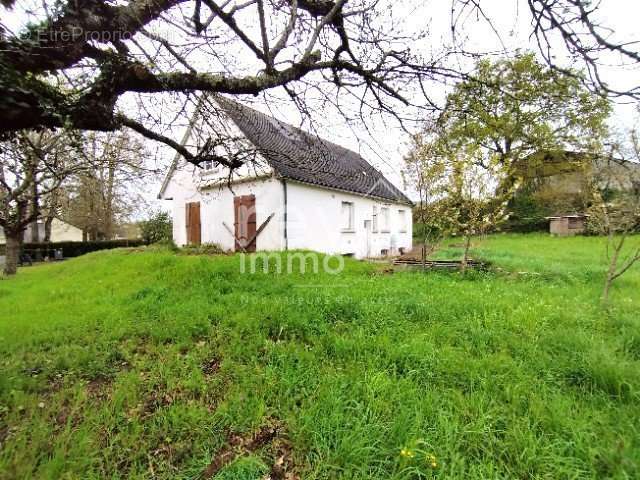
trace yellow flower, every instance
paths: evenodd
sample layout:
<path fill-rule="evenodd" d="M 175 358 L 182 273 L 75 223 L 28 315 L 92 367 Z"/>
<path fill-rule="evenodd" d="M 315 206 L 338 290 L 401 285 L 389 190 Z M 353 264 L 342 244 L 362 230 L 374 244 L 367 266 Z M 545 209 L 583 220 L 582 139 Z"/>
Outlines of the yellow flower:
<path fill-rule="evenodd" d="M 407 448 L 403 448 L 400 452 L 400 456 L 401 456 L 405 458 L 414 458 L 415 456 L 415 452 Z"/>

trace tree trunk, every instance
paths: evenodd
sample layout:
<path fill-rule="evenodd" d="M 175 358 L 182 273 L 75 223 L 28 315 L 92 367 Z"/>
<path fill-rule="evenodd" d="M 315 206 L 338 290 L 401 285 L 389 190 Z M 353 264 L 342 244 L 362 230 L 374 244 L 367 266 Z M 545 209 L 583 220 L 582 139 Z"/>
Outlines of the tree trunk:
<path fill-rule="evenodd" d="M 470 248 L 471 240 L 471 236 L 467 235 L 465 238 L 464 248 L 464 252 L 462 261 L 461 266 L 461 271 L 463 274 L 466 272 L 468 265 L 468 256 Z"/>
<path fill-rule="evenodd" d="M 51 215 L 46 217 L 44 224 L 44 237 L 43 242 L 47 243 L 51 241 L 51 237 L 52 225 L 54 217 Z"/>
<path fill-rule="evenodd" d="M 115 185 L 114 185 L 116 165 L 113 159 L 111 159 L 108 164 L 108 172 L 106 186 L 105 211 L 104 228 L 105 239 L 108 240 L 112 239 L 114 235 L 113 231 L 114 229 L 113 206 Z"/>
<path fill-rule="evenodd" d="M 623 241 L 618 243 L 618 244 L 614 246 L 613 254 L 610 260 L 609 268 L 606 275 L 605 284 L 602 297 L 602 302 L 604 305 L 608 304 L 609 296 L 610 289 L 612 284 L 615 279 L 616 274 L 619 255 L 620 251 L 622 247 Z M 611 245 L 614 241 L 613 235 L 609 234 L 609 244 Z"/>
<path fill-rule="evenodd" d="M 20 234 L 16 234 L 12 232 L 5 231 L 6 241 L 6 257 L 5 261 L 4 274 L 8 276 L 16 274 L 20 251 Z"/>
<path fill-rule="evenodd" d="M 30 225 L 30 237 L 28 240 L 33 243 L 39 243 L 40 240 L 39 235 L 39 228 L 38 221 L 36 218 Z"/>
<path fill-rule="evenodd" d="M 38 183 L 36 179 L 36 172 L 35 174 L 37 160 L 34 160 L 32 168 L 29 174 L 30 175 L 31 189 L 31 208 L 30 215 L 32 216 L 33 220 L 31 224 L 31 237 L 29 240 L 33 243 L 39 243 L 40 240 L 38 220 L 39 214 L 39 200 Z"/>

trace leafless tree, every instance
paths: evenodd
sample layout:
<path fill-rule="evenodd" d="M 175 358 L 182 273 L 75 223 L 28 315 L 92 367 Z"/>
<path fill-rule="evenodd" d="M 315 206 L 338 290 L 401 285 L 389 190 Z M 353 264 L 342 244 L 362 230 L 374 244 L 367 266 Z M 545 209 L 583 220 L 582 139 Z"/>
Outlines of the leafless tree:
<path fill-rule="evenodd" d="M 427 258 L 435 252 L 448 232 L 447 205 L 443 200 L 446 192 L 446 178 L 447 170 L 445 161 L 439 153 L 437 149 L 434 124 L 430 121 L 420 134 L 413 135 L 411 139 L 410 151 L 405 158 L 405 166 L 403 174 L 406 183 L 418 195 L 418 200 L 415 210 L 414 216 L 417 223 L 414 228 L 416 236 L 419 236 L 422 243 L 421 253 L 423 268 L 425 268 Z"/>
<path fill-rule="evenodd" d="M 77 155 L 91 168 L 82 169 L 67 179 L 63 187 L 54 192 L 57 203 L 57 212 L 66 221 L 81 229 L 86 240 L 100 240 L 111 239 L 115 236 L 117 227 L 130 219 L 131 215 L 146 210 L 145 200 L 140 192 L 144 189 L 144 183 L 154 178 L 159 173 L 146 165 L 148 154 L 140 141 L 126 130 L 115 132 L 89 132 L 82 135 Z"/>
<path fill-rule="evenodd" d="M 7 275 L 15 274 L 24 233 L 28 225 L 36 222 L 41 213 L 41 204 L 49 201 L 47 197 L 58 190 L 63 182 L 71 175 L 87 167 L 85 163 L 72 154 L 74 142 L 66 132 L 41 131 L 21 133 L 10 141 L 3 144 L 0 151 L 0 226 L 4 231 L 6 239 L 6 261 L 4 270 Z"/>
<path fill-rule="evenodd" d="M 640 146 L 637 131 L 630 134 L 630 144 L 626 149 L 622 142 L 616 142 L 612 145 L 608 154 L 599 157 L 589 169 L 589 177 L 592 194 L 589 223 L 591 230 L 606 237 L 606 252 L 608 264 L 602 297 L 603 304 L 608 304 L 611 288 L 614 282 L 640 261 L 640 245 L 636 234 L 640 226 Z"/>
<path fill-rule="evenodd" d="M 640 64 L 640 51 L 638 39 L 626 40 L 617 38 L 614 26 L 605 24 L 601 19 L 606 17 L 605 6 L 601 0 L 523 0 L 531 16 L 531 35 L 537 44 L 539 52 L 548 64 L 566 74 L 575 75 L 575 71 L 567 68 L 559 60 L 564 56 L 568 56 L 572 62 L 584 66 L 585 74 L 578 77 L 586 84 L 610 96 L 622 96 L 640 99 L 640 83 L 627 89 L 618 89 L 607 82 L 602 75 L 602 67 L 611 65 L 614 60 L 631 68 Z M 466 19 L 473 14 L 487 22 L 499 37 L 500 33 L 491 18 L 483 7 L 487 2 L 480 0 L 452 0 L 452 31 L 463 30 Z M 615 54 L 618 59 L 612 60 L 611 54 Z"/>
<path fill-rule="evenodd" d="M 111 131 L 127 126 L 148 138 L 169 145 L 194 164 L 212 160 L 235 169 L 241 162 L 217 155 L 205 139 L 198 150 L 182 146 L 166 128 L 183 114 L 195 110 L 194 91 L 233 95 L 255 95 L 273 92 L 286 93 L 304 114 L 328 101 L 346 115 L 345 100 L 356 102 L 355 114 L 365 119 L 377 112 L 404 121 L 406 106 L 433 107 L 432 84 L 460 77 L 460 68 L 450 68 L 444 59 L 459 50 L 445 46 L 426 55 L 410 47 L 427 38 L 428 31 L 408 33 L 403 23 L 412 10 L 402 2 L 387 0 L 134 0 L 110 2 L 88 0 L 30 1 L 3 0 L 3 4 L 30 14 L 31 26 L 14 33 L 5 25 L 0 40 L 0 132 L 6 134 L 25 128 L 59 127 Z M 582 58 L 598 87 L 607 88 L 597 75 L 598 52 L 614 51 L 635 64 L 639 60 L 635 44 L 615 43 L 594 20 L 597 4 L 591 7 L 581 0 L 526 0 L 533 20 L 532 28 L 547 59 L 552 63 L 550 32 L 558 32 L 568 51 Z M 456 26 L 465 11 L 481 12 L 482 0 L 452 0 Z M 640 97 L 636 88 L 628 93 Z M 170 105 L 175 115 L 167 114 Z"/>

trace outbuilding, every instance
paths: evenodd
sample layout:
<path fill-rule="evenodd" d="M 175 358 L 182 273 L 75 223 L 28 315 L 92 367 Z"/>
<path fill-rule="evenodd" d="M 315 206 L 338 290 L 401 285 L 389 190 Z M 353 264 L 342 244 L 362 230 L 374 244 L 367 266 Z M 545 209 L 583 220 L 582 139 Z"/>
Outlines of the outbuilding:
<path fill-rule="evenodd" d="M 586 226 L 587 215 L 581 214 L 575 214 L 573 215 L 568 215 L 547 217 L 550 227 L 549 226 L 551 235 L 564 236 L 571 236 L 581 234 L 585 232 Z"/>

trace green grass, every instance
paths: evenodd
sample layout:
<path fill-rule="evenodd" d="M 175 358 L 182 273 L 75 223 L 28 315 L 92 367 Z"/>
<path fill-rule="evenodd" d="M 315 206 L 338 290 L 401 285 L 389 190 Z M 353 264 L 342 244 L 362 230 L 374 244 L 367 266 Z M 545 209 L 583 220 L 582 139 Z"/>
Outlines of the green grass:
<path fill-rule="evenodd" d="M 640 268 L 635 267 L 615 285 L 609 311 L 598 305 L 604 268 L 600 238 L 555 239 L 540 235 L 490 237 L 475 247 L 474 256 L 490 260 L 503 271 L 484 274 L 406 273 L 385 274 L 372 265 L 348 260 L 343 274 L 289 275 L 240 274 L 239 256 L 185 256 L 158 249 L 100 252 L 59 264 L 22 269 L 16 278 L 0 281 L 0 478 L 198 478 L 217 454 L 235 445 L 231 459 L 215 479 L 261 479 L 279 462 L 292 478 L 368 479 L 459 478 L 640 478 Z M 276 437 L 249 449 L 237 445 L 269 424 L 279 427 Z M 459 255 L 449 247 L 443 254 Z"/>

